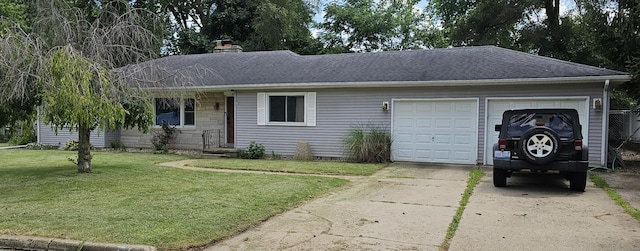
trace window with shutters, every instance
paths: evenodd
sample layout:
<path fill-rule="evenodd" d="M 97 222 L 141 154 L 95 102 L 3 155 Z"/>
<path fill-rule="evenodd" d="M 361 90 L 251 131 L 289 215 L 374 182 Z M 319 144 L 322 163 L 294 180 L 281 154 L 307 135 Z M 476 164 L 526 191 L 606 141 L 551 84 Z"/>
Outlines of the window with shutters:
<path fill-rule="evenodd" d="M 258 93 L 258 125 L 272 125 L 295 126 L 315 126 L 315 92 L 304 92 L 300 93 Z"/>

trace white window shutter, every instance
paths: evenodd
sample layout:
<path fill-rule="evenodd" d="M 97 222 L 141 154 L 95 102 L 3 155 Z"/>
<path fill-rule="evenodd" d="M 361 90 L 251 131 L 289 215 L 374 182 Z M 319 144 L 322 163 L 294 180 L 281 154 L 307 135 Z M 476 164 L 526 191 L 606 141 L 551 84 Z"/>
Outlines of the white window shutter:
<path fill-rule="evenodd" d="M 265 125 L 266 123 L 266 97 L 265 93 L 257 93 L 257 125 Z"/>
<path fill-rule="evenodd" d="M 306 125 L 309 126 L 316 126 L 316 92 L 308 92 L 306 96 Z"/>

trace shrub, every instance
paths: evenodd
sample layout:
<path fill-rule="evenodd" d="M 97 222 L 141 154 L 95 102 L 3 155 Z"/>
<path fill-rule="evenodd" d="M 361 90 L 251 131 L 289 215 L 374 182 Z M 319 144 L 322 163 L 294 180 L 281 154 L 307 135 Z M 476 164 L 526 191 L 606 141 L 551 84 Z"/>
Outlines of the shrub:
<path fill-rule="evenodd" d="M 79 142 L 76 140 L 70 140 L 65 143 L 64 150 L 71 151 L 77 151 L 78 149 Z"/>
<path fill-rule="evenodd" d="M 343 139 L 343 143 L 346 151 L 350 159 L 355 162 L 376 163 L 382 163 L 388 161 L 390 158 L 390 153 L 392 138 L 389 130 L 373 125 L 357 125 L 352 127 L 348 134 Z"/>
<path fill-rule="evenodd" d="M 22 135 L 15 135 L 9 139 L 8 143 L 11 145 L 21 145 L 34 142 L 37 141 L 37 137 L 35 133 L 34 132 L 30 130 L 25 130 Z"/>
<path fill-rule="evenodd" d="M 255 142 L 256 141 L 251 141 L 248 147 L 244 150 L 240 152 L 240 154 L 241 158 L 246 159 L 258 159 L 263 158 L 265 153 L 265 149 L 263 145 Z"/>
<path fill-rule="evenodd" d="M 9 141 L 11 137 L 10 136 L 9 134 L 0 134 L 0 143 L 5 143 Z M 1 131 L 3 129 L 1 128 L 0 128 Z"/>
<path fill-rule="evenodd" d="M 70 140 L 65 143 L 64 150 L 71 151 L 78 151 L 79 147 L 79 141 L 77 140 Z M 92 145 L 90 145 L 90 149 L 94 149 L 94 146 Z"/>
<path fill-rule="evenodd" d="M 126 149 L 125 145 L 119 141 L 113 141 L 115 142 L 110 142 L 110 147 L 114 150 L 125 151 Z"/>
<path fill-rule="evenodd" d="M 280 160 L 282 159 L 282 155 L 280 154 L 278 154 L 273 151 L 272 150 L 271 159 L 274 160 Z"/>
<path fill-rule="evenodd" d="M 46 145 L 39 143 L 28 143 L 25 148 L 27 149 L 34 150 L 47 150 L 58 149 L 58 146 L 52 145 Z"/>
<path fill-rule="evenodd" d="M 166 153 L 168 152 L 168 148 L 167 146 L 170 142 L 172 140 L 176 137 L 176 135 L 179 131 L 174 127 L 176 126 L 170 126 L 166 124 L 162 124 L 162 126 L 161 130 L 157 131 L 154 132 L 152 139 L 152 143 L 154 147 L 154 151 L 157 153 Z"/>

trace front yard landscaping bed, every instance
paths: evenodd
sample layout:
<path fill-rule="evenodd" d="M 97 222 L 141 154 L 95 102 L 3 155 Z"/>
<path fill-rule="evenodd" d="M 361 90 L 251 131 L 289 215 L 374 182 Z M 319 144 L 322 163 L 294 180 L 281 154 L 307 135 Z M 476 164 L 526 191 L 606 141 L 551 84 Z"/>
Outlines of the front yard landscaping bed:
<path fill-rule="evenodd" d="M 0 167 L 0 228 L 0 234 L 40 236 L 88 241 L 151 245 L 163 250 L 183 249 L 205 245 L 242 231 L 274 215 L 292 208 L 305 201 L 347 184 L 347 180 L 337 178 L 323 177 L 192 171 L 160 166 L 156 163 L 181 160 L 186 158 L 175 155 L 157 155 L 142 153 L 108 152 L 93 152 L 93 174 L 77 174 L 75 165 L 69 159 L 75 158 L 76 153 L 67 151 L 1 150 L 0 155 L 3 163 Z"/>

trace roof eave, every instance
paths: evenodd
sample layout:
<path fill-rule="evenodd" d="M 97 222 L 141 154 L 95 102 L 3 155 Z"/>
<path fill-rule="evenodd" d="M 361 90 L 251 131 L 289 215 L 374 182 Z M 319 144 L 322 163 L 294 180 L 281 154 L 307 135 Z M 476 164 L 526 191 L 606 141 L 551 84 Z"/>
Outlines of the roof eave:
<path fill-rule="evenodd" d="M 607 76 L 560 77 L 545 78 L 495 79 L 464 80 L 426 81 L 393 81 L 371 82 L 324 82 L 302 83 L 276 83 L 254 84 L 223 85 L 180 87 L 164 87 L 144 88 L 148 90 L 160 90 L 187 89 L 201 91 L 217 91 L 240 90 L 271 89 L 285 89 L 308 88 L 322 89 L 333 88 L 354 88 L 373 87 L 377 88 L 392 87 L 444 87 L 467 86 L 491 86 L 514 85 L 523 85 L 566 84 L 604 83 L 608 79 L 613 87 L 631 80 L 631 75 L 609 75 Z"/>

